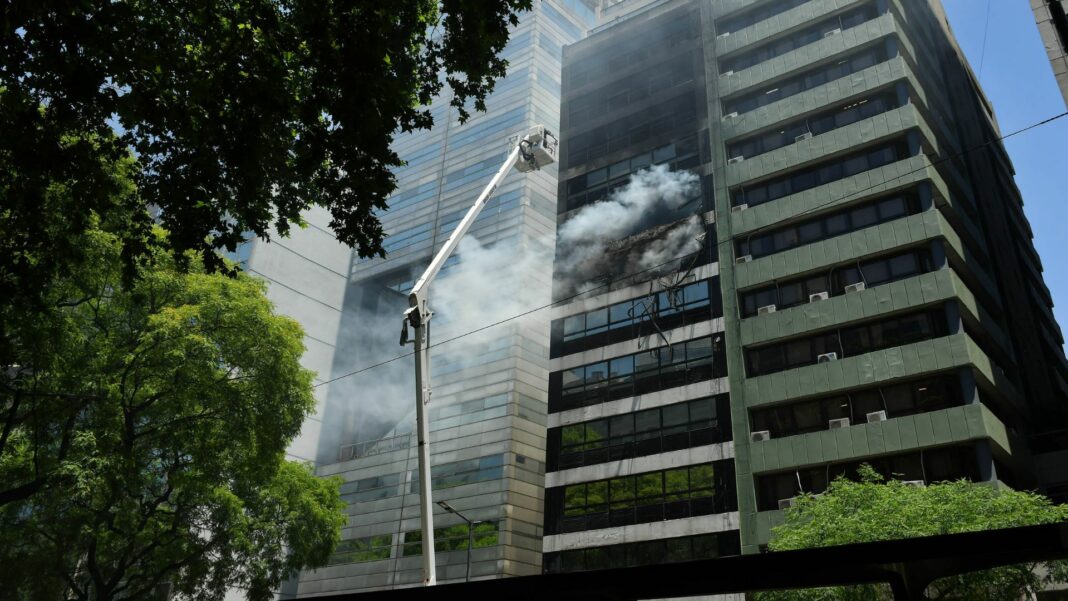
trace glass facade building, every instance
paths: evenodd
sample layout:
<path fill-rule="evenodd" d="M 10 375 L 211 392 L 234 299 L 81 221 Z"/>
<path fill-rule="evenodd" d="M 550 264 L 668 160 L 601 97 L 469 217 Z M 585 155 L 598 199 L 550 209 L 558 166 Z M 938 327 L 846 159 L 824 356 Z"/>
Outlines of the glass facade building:
<path fill-rule="evenodd" d="M 317 453 L 318 474 L 343 478 L 342 492 L 349 516 L 341 545 L 324 568 L 301 573 L 296 592 L 299 597 L 419 585 L 423 581 L 414 418 L 414 372 L 410 349 L 397 344 L 409 289 L 507 156 L 509 137 L 539 123 L 555 134 L 559 126 L 561 48 L 582 38 L 595 19 L 595 4 L 572 0 L 542 0 L 520 18 L 502 55 L 509 63 L 508 72 L 487 100 L 487 110 L 460 124 L 448 93 L 430 106 L 435 122 L 433 129 L 399 137 L 393 148 L 408 164 L 396 171 L 398 186 L 381 218 L 386 234 L 387 259 L 350 259 L 337 340 Z M 451 341 L 484 320 L 487 324 L 549 302 L 557 177 L 555 166 L 532 174 L 510 173 L 493 195 L 466 238 L 479 244 L 461 246 L 430 289 L 430 307 L 436 311 L 430 330 L 433 395 L 429 407 L 434 501 L 445 501 L 476 524 L 472 533 L 471 578 L 476 579 L 540 573 L 541 565 L 542 493 L 548 357 L 548 318 L 547 310 Z M 469 532 L 462 518 L 440 509 L 434 517 L 438 582 L 463 580 Z"/>

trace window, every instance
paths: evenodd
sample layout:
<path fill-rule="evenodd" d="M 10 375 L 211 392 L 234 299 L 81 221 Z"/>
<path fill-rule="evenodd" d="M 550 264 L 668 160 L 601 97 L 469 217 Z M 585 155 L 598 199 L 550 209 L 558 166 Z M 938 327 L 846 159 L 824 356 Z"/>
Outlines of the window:
<path fill-rule="evenodd" d="M 935 267 L 928 249 L 917 249 L 885 257 L 833 267 L 824 273 L 787 280 L 753 290 L 740 293 L 742 318 L 757 315 L 759 308 L 773 304 L 779 310 L 808 303 L 810 295 L 826 291 L 832 297 L 844 294 L 846 286 L 862 282 L 871 287 L 932 271 Z M 805 226 L 799 226 L 803 232 Z"/>
<path fill-rule="evenodd" d="M 752 431 L 768 431 L 773 439 L 829 429 L 829 420 L 848 418 L 851 424 L 867 424 L 867 414 L 885 410 L 889 419 L 963 405 L 964 401 L 956 375 L 948 375 L 857 391 L 750 411 Z"/>
<path fill-rule="evenodd" d="M 571 572 L 708 559 L 740 554 L 740 542 L 737 530 L 719 533 L 595 547 L 544 554 L 545 573 Z"/>
<path fill-rule="evenodd" d="M 611 371 L 608 362 L 601 362 L 550 373 L 549 410 L 553 412 L 582 407 L 670 388 L 726 375 L 726 360 L 722 333 L 710 337 L 700 338 L 613 359 Z"/>
<path fill-rule="evenodd" d="M 731 33 L 765 20 L 803 4 L 808 0 L 772 0 L 740 14 L 725 17 L 716 21 L 716 30 L 719 35 Z"/>
<path fill-rule="evenodd" d="M 745 113 L 801 92 L 860 71 L 877 63 L 885 61 L 895 54 L 889 51 L 887 44 L 880 44 L 834 63 L 821 65 L 778 82 L 776 87 L 767 90 L 748 93 L 735 98 L 722 101 L 724 114 L 737 113 Z"/>
<path fill-rule="evenodd" d="M 741 239 L 736 242 L 736 256 L 750 255 L 755 259 L 794 248 L 809 243 L 830 238 L 866 227 L 920 212 L 922 208 L 916 195 L 908 194 L 874 201 L 876 219 L 874 223 L 869 222 L 868 203 L 857 205 L 805 221 Z"/>
<path fill-rule="evenodd" d="M 797 367 L 816 365 L 818 355 L 833 352 L 842 358 L 938 337 L 948 334 L 948 323 L 943 309 L 939 309 L 895 317 L 875 322 L 847 327 L 760 347 L 746 349 L 747 372 L 750 377 L 765 375 Z"/>
<path fill-rule="evenodd" d="M 467 549 L 469 540 L 473 543 L 471 548 L 483 548 L 497 545 L 499 541 L 499 523 L 495 521 L 486 521 L 474 524 L 473 529 L 469 534 L 469 525 L 465 523 L 434 529 L 434 551 L 438 553 Z M 402 549 L 402 557 L 422 556 L 422 532 L 417 530 L 404 532 L 404 543 Z"/>
<path fill-rule="evenodd" d="M 629 176 L 654 164 L 670 164 L 674 170 L 678 170 L 678 165 L 684 161 L 697 158 L 697 139 L 691 136 L 674 144 L 670 144 L 632 157 L 627 160 L 574 177 L 567 182 L 567 202 L 563 203 L 565 210 L 571 210 L 605 199 L 615 187 L 625 184 Z"/>
<path fill-rule="evenodd" d="M 918 480 L 928 483 L 960 479 L 979 481 L 978 460 L 974 445 L 956 445 L 953 446 L 831 464 L 824 466 L 758 476 L 756 480 L 759 511 L 777 510 L 779 500 L 791 498 L 803 493 L 818 494 L 826 490 L 828 483 L 840 476 L 856 480 L 859 466 L 866 463 L 887 479 Z"/>
<path fill-rule="evenodd" d="M 503 470 L 504 456 L 500 454 L 479 458 L 431 466 L 432 489 L 439 490 L 479 482 L 503 478 Z M 410 476 L 410 493 L 417 493 L 419 489 L 419 479 L 416 471 L 411 471 Z"/>
<path fill-rule="evenodd" d="M 331 565 L 347 563 L 356 563 L 389 559 L 391 552 L 393 534 L 384 534 L 361 538 L 342 540 L 338 545 L 328 562 Z"/>
<path fill-rule="evenodd" d="M 816 24 L 791 34 L 785 38 L 781 38 L 747 51 L 741 55 L 721 61 L 720 71 L 740 71 L 791 51 L 823 39 L 825 35 L 836 29 L 846 29 L 868 21 L 878 16 L 878 10 L 873 2 L 859 8 L 827 19 Z"/>
<path fill-rule="evenodd" d="M 548 433 L 548 469 L 552 471 L 659 453 L 731 440 L 731 430 L 728 394 L 663 407 L 550 429 Z"/>
<path fill-rule="evenodd" d="M 841 158 L 832 159 L 832 163 L 817 164 L 752 186 L 735 190 L 732 194 L 732 206 L 745 205 L 754 206 L 806 190 L 885 165 L 912 155 L 908 145 L 904 140 L 899 140 Z M 876 212 L 875 208 L 866 206 L 864 215 L 855 216 L 862 223 L 861 228 L 874 222 Z"/>
<path fill-rule="evenodd" d="M 546 489 L 546 533 L 553 534 L 696 516 L 735 510 L 737 506 L 732 459 L 689 466 Z"/>

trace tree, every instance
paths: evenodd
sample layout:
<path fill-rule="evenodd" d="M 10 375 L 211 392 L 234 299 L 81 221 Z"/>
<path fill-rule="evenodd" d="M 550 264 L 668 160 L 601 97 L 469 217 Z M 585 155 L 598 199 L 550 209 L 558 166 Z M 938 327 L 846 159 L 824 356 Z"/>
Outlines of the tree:
<path fill-rule="evenodd" d="M 886 480 L 866 463 L 859 470 L 859 481 L 838 477 L 821 496 L 802 495 L 785 514 L 785 523 L 773 529 L 769 550 L 780 551 L 1034 525 L 1068 520 L 1068 505 L 1054 505 L 1045 497 L 1031 492 L 1017 491 L 963 481 L 935 483 L 925 487 L 913 487 L 896 480 Z M 930 585 L 925 594 L 931 600 L 966 601 L 1031 598 L 1048 583 L 1068 581 L 1068 570 L 1063 562 L 1050 562 L 1037 572 L 1034 564 L 1014 565 L 940 579 Z M 858 586 L 767 592 L 756 594 L 759 601 L 880 601 L 893 599 L 888 585 L 863 585 Z"/>
<path fill-rule="evenodd" d="M 15 350 L 19 360 L 0 377 L 0 405 L 3 409 L 0 452 L 0 588 L 22 598 L 112 599 L 141 597 L 162 591 L 205 599 L 220 598 L 228 587 L 246 588 L 251 599 L 267 599 L 283 579 L 302 567 L 323 565 L 338 541 L 344 519 L 337 480 L 316 478 L 308 466 L 284 460 L 284 451 L 313 407 L 312 374 L 301 367 L 302 331 L 295 321 L 273 314 L 262 283 L 247 277 L 205 273 L 196 256 L 186 255 L 188 269 L 179 269 L 163 243 L 147 245 L 154 255 L 137 264 L 137 277 L 124 282 L 121 238 L 102 229 L 102 221 L 91 214 L 86 229 L 70 242 L 80 247 L 85 266 L 77 274 L 51 282 L 41 297 L 49 310 L 14 316 Z"/>
<path fill-rule="evenodd" d="M 448 85 L 459 118 L 467 119 L 469 104 L 481 111 L 496 79 L 504 75 L 506 62 L 498 57 L 521 10 L 530 10 L 532 0 L 391 0 L 230 0 L 221 2 L 129 0 L 122 2 L 37 2 L 17 0 L 0 7 L 0 171 L 6 176 L 1 230 L 21 233 L 0 252 L 0 298 L 32 292 L 43 268 L 49 271 L 77 270 L 81 263 L 61 263 L 79 254 L 37 213 L 52 182 L 68 182 L 77 188 L 76 203 L 61 215 L 77 231 L 91 214 L 120 209 L 130 214 L 121 231 L 128 263 L 145 252 L 152 222 L 139 209 L 151 203 L 170 234 L 166 241 L 181 263 L 192 248 L 210 272 L 225 267 L 214 250 L 233 250 L 249 232 L 266 239 L 272 227 L 283 236 L 313 204 L 330 209 L 337 238 L 364 256 L 382 255 L 382 229 L 375 215 L 396 185 L 391 169 L 403 164 L 390 147 L 394 134 L 431 126 L 433 119 L 426 105 Z M 108 167 L 132 151 L 139 158 L 132 172 L 138 194 L 115 196 Z"/>

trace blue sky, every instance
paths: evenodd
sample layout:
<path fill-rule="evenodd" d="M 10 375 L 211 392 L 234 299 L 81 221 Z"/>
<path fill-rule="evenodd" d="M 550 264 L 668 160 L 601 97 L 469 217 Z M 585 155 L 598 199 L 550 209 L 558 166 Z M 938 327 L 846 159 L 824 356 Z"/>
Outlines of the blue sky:
<path fill-rule="evenodd" d="M 1028 2 L 1024 0 L 943 0 L 953 30 L 994 108 L 1003 135 L 1064 112 L 1066 107 L 1055 81 Z M 1016 170 L 1016 182 L 1023 195 L 1026 213 L 1035 235 L 1034 243 L 1043 263 L 1045 279 L 1056 305 L 1054 312 L 1063 331 L 1068 332 L 1068 247 L 1065 238 L 1068 234 L 1068 116 L 1008 139 L 1005 143 Z"/>

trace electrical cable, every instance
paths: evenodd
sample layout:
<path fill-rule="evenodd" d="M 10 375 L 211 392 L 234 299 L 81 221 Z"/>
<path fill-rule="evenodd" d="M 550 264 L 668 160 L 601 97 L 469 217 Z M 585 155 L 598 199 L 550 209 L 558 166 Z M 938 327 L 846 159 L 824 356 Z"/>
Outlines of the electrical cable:
<path fill-rule="evenodd" d="M 983 40 L 981 50 L 981 54 L 977 78 L 981 82 L 981 78 L 985 59 L 985 55 L 987 44 L 989 26 L 991 11 L 992 0 L 987 0 L 986 14 L 984 27 Z"/>
<path fill-rule="evenodd" d="M 1068 111 L 1045 119 L 949 156 L 932 161 L 929 165 L 889 178 L 881 182 L 813 206 L 790 217 L 791 219 L 808 214 L 820 209 L 902 178 L 986 147 L 990 145 L 1055 121 L 1068 115 Z M 596 287 L 549 303 L 455 336 L 435 344 L 439 346 L 554 306 L 566 303 L 579 297 L 585 296 L 597 290 L 611 285 L 610 281 Z M 316 387 L 332 383 L 382 366 L 413 355 L 415 352 L 408 352 L 313 385 Z M 691 253 L 664 262 L 639 271 L 623 275 L 618 279 L 627 279 L 662 267 L 691 255 Z M 770 228 L 778 224 L 769 224 L 746 233 L 750 236 Z M 735 243 L 733 238 L 716 243 L 717 248 L 721 245 Z M 726 188 L 721 189 L 726 192 Z"/>

